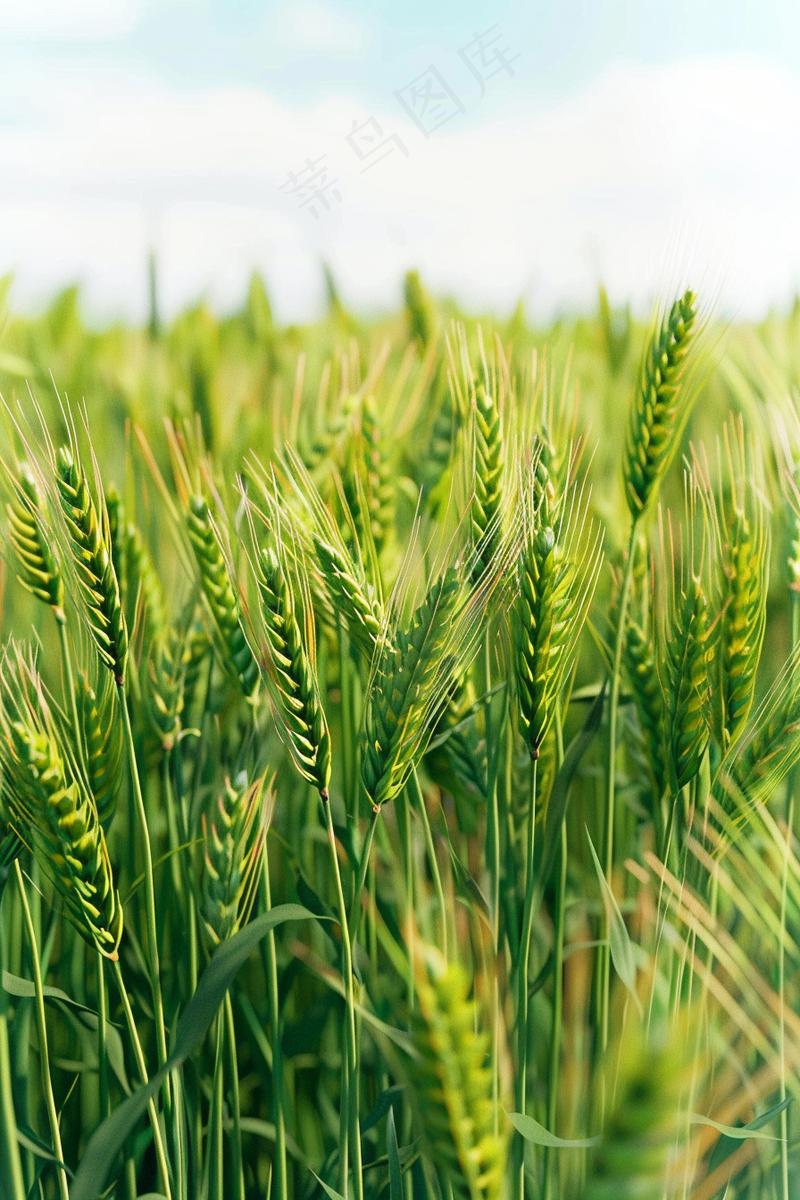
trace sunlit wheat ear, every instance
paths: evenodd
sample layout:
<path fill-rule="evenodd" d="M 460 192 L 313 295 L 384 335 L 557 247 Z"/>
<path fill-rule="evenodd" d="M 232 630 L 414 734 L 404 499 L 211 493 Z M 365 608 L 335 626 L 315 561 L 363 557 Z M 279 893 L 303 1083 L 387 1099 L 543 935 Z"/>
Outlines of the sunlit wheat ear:
<path fill-rule="evenodd" d="M 660 574 L 665 583 L 664 612 L 659 643 L 659 671 L 664 697 L 664 743 L 670 784 L 674 793 L 690 781 L 698 771 L 710 737 L 711 717 L 710 666 L 713 650 L 710 642 L 707 591 L 704 582 L 708 535 L 705 509 L 697 507 L 698 492 L 695 477 L 686 475 L 686 520 L 680 534 L 681 543 L 676 554 L 672 525 L 668 530 L 669 549 L 665 551 L 662 533 L 661 568 Z M 701 547 L 697 546 L 696 523 L 701 525 Z"/>
<path fill-rule="evenodd" d="M 686 1019 L 678 1019 L 671 1031 L 660 1031 L 648 1041 L 637 1025 L 630 1018 L 604 1069 L 606 1095 L 611 1098 L 599 1145 L 589 1159 L 586 1188 L 581 1194 L 583 1200 L 670 1200 L 682 1194 L 686 1170 L 688 1122 L 685 1107 L 692 1069 L 696 1073 L 695 1088 L 702 1090 L 703 1060 L 695 1055 L 693 1064 L 687 1049 L 694 1045 Z"/>
<path fill-rule="evenodd" d="M 107 830 L 115 812 L 123 775 L 123 742 L 122 725 L 118 711 L 118 697 L 105 672 L 93 687 L 87 675 L 81 671 L 76 681 L 77 705 L 83 740 L 86 777 L 101 826 Z"/>
<path fill-rule="evenodd" d="M 120 685 L 124 682 L 128 648 L 128 636 L 112 559 L 108 521 L 103 496 L 96 502 L 89 488 L 85 472 L 74 446 L 61 446 L 56 455 L 56 483 L 71 548 L 75 576 L 89 629 L 101 659 Z"/>
<path fill-rule="evenodd" d="M 694 293 L 688 291 L 674 302 L 668 314 L 652 332 L 645 352 L 640 379 L 630 411 L 623 469 L 626 496 L 632 517 L 636 519 L 650 504 L 677 448 L 680 433 L 693 397 L 691 387 L 686 386 L 688 356 L 696 333 L 697 309 Z"/>
<path fill-rule="evenodd" d="M 267 645 L 270 694 L 279 724 L 295 764 L 301 775 L 315 786 L 323 798 L 327 798 L 331 771 L 330 735 L 320 695 L 314 660 L 315 645 L 311 609 L 306 597 L 301 595 L 302 629 L 298 617 L 293 582 L 278 525 L 275 546 L 262 550 L 256 564 L 256 575 L 260 599 L 260 608 Z"/>
<path fill-rule="evenodd" d="M 199 573 L 202 592 L 223 647 L 229 665 L 238 680 L 246 698 L 255 704 L 258 696 L 260 672 L 242 627 L 240 608 L 232 576 L 205 498 L 198 493 L 190 497 L 186 513 L 186 525 Z"/>
<path fill-rule="evenodd" d="M 538 758 L 545 737 L 555 714 L 556 700 L 566 677 L 597 581 L 602 558 L 602 536 L 587 520 L 588 494 L 575 484 L 558 505 L 558 517 L 550 524 L 552 510 L 547 488 L 541 477 L 542 463 L 538 460 L 520 485 L 525 533 L 517 564 L 518 593 L 512 612 L 514 663 L 520 730 L 531 758 Z"/>
<path fill-rule="evenodd" d="M 92 796 L 88 793 L 53 720 L 36 669 L 13 645 L 7 652 L 0 667 L 0 759 L 10 823 L 15 832 L 36 855 L 40 865 L 64 901 L 68 915 L 82 936 L 108 958 L 116 958 L 123 925 L 122 909 L 115 887 L 105 839 Z"/>
<path fill-rule="evenodd" d="M 498 402 L 481 384 L 476 390 L 473 418 L 474 490 L 470 513 L 472 536 L 476 551 L 475 574 L 485 569 L 495 553 L 502 535 L 501 520 L 505 458 L 504 436 Z"/>
<path fill-rule="evenodd" d="M 12 498 L 6 505 L 8 520 L 8 539 L 16 557 L 17 575 L 21 585 L 51 608 L 58 622 L 64 623 L 64 582 L 47 528 L 49 519 L 45 509 L 43 493 L 29 464 L 23 461 L 19 466 L 17 476 L 7 469 L 13 492 Z"/>
<path fill-rule="evenodd" d="M 227 779 L 209 812 L 202 816 L 204 849 L 200 912 L 210 943 L 217 945 L 233 935 L 249 918 L 256 891 L 257 876 L 263 847 L 275 797 L 271 790 L 265 791 L 264 779 L 260 778 L 248 786 L 245 780 L 237 780 L 235 786 Z"/>
<path fill-rule="evenodd" d="M 488 1063 L 489 1034 L 476 1031 L 481 1027 L 475 1004 L 469 997 L 469 982 L 463 969 L 457 963 L 445 964 L 439 953 L 428 947 L 416 965 L 417 1004 L 412 1015 L 412 1037 L 417 1056 L 411 1069 L 413 1091 L 426 1148 L 432 1162 L 442 1172 L 458 1200 L 492 1200 L 500 1194 L 505 1168 L 506 1139 L 494 1132 L 494 1108 L 492 1100 L 492 1078 Z"/>
<path fill-rule="evenodd" d="M 724 751 L 741 734 L 750 711 L 766 625 L 766 609 L 770 546 L 770 529 L 762 497 L 760 465 L 747 450 L 744 424 L 741 415 L 726 422 L 721 459 L 722 494 L 717 499 L 711 488 L 708 467 L 703 454 L 698 458 L 698 469 L 702 471 L 707 508 L 714 529 L 717 554 L 716 600 L 719 615 L 714 628 L 712 682 L 715 735 Z"/>

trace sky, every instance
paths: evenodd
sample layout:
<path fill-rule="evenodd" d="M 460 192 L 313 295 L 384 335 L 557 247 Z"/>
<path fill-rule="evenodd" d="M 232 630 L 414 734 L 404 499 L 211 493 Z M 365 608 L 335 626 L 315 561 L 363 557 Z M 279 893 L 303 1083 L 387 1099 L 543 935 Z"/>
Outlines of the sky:
<path fill-rule="evenodd" d="M 346 303 L 364 314 L 399 302 L 403 271 L 416 266 L 434 291 L 454 295 L 471 311 L 511 312 L 521 300 L 536 319 L 593 304 L 601 280 L 615 301 L 644 306 L 679 277 L 710 290 L 726 310 L 751 315 L 789 304 L 800 284 L 800 7 L 794 0 L 677 0 L 668 6 L 645 0 L 539 0 L 538 4 L 308 0 L 0 0 L 0 273 L 13 270 L 15 303 L 36 310 L 60 287 L 78 281 L 92 319 L 142 318 L 146 308 L 148 252 L 156 252 L 161 307 L 168 315 L 204 296 L 222 312 L 240 305 L 251 270 L 262 271 L 280 321 L 313 319 L 325 303 L 321 262 L 330 262 Z"/>

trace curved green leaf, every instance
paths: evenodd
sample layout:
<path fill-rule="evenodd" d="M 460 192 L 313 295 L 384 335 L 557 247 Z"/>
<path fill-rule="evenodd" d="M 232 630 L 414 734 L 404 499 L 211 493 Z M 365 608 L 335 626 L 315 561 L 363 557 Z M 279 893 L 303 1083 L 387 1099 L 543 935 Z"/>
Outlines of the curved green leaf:
<path fill-rule="evenodd" d="M 97 1200 L 103 1189 L 109 1171 L 125 1140 L 145 1113 L 150 1099 L 156 1095 L 169 1072 L 178 1068 L 203 1040 L 217 1011 L 238 971 L 263 937 L 277 926 L 290 920 L 315 919 L 315 914 L 298 905 L 286 904 L 277 907 L 255 919 L 219 947 L 215 951 L 178 1023 L 173 1052 L 164 1067 L 142 1087 L 120 1104 L 92 1135 L 77 1171 L 73 1185 L 70 1190 L 71 1200 Z"/>
<path fill-rule="evenodd" d="M 536 1145 L 552 1148 L 587 1148 L 597 1145 L 601 1139 L 597 1136 L 581 1139 L 562 1139 L 551 1133 L 547 1129 L 532 1118 L 526 1115 L 514 1112 L 510 1112 L 506 1114 L 509 1120 L 522 1137 Z"/>
<path fill-rule="evenodd" d="M 634 947 L 615 897 L 606 879 L 587 828 L 586 833 L 609 923 L 609 941 L 611 958 L 618 976 L 632 998 L 640 1015 L 642 1011 L 636 988 L 637 971 Z"/>

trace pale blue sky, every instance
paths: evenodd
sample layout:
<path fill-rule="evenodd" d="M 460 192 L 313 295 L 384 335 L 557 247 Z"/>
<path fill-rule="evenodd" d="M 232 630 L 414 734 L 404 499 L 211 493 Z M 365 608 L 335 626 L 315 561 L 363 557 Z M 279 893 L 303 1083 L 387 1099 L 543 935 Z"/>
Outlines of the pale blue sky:
<path fill-rule="evenodd" d="M 77 68 L 90 61 L 140 70 L 166 83 L 191 87 L 240 84 L 253 85 L 292 105 L 311 105 L 333 90 L 343 90 L 368 107 L 379 101 L 389 87 L 403 86 L 403 67 L 412 67 L 433 55 L 451 56 L 476 32 L 496 22 L 520 56 L 513 95 L 493 96 L 494 104 L 518 104 L 523 97 L 549 101 L 561 99 L 591 82 L 607 65 L 621 59 L 652 66 L 709 54 L 740 54 L 760 57 L 792 71 L 800 71 L 800 4 L 793 0 L 674 0 L 669 4 L 652 0 L 551 0 L 529 4 L 479 0 L 431 3 L 427 0 L 343 0 L 331 7 L 332 45 L 323 35 L 316 50 L 312 38 L 297 38 L 295 48 L 275 31 L 305 6 L 292 0 L 277 3 L 254 0 L 135 0 L 117 5 L 129 13 L 115 36 L 81 35 L 81 22 L 70 37 L 58 21 L 48 34 L 50 0 L 3 0 L 3 9 L 32 8 L 35 16 L 15 32 L 13 22 L 0 15 L 0 51 L 19 60 L 51 61 Z M 76 9 L 90 11 L 91 3 L 78 1 Z M 69 10 L 71 0 L 61 0 L 59 7 Z M 36 9 L 42 9 L 42 22 L 35 21 Z"/>
<path fill-rule="evenodd" d="M 322 302 L 320 259 L 332 261 L 347 297 L 363 308 L 396 303 L 403 270 L 418 266 L 435 289 L 457 293 L 469 305 L 511 310 L 520 297 L 543 316 L 567 305 L 592 303 L 601 277 L 615 296 L 647 303 L 678 243 L 691 247 L 692 270 L 715 280 L 727 306 L 755 311 L 787 302 L 800 285 L 800 0 L 554 0 L 550 3 L 389 0 L 0 0 L 0 272 L 13 269 L 19 302 L 38 305 L 55 287 L 80 279 L 93 313 L 142 314 L 146 301 L 145 263 L 150 246 L 158 250 L 165 307 L 172 311 L 204 293 L 222 307 L 237 303 L 253 266 L 265 272 L 279 313 L 290 320 L 312 315 Z M 432 63 L 461 99 L 461 112 L 426 140 L 393 96 Z M 342 198 L 316 220 L 281 188 L 288 175 L 323 154 Z M 495 23 L 515 72 L 490 81 L 483 97 L 457 51 Z M 373 120 L 406 147 L 366 175 L 343 139 L 354 122 Z"/>

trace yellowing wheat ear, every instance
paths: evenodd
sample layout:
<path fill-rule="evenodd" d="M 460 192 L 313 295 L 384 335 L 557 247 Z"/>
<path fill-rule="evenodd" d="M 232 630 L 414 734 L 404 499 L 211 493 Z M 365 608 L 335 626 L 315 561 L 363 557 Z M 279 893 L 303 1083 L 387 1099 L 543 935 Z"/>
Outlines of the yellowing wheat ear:
<path fill-rule="evenodd" d="M 695 1087 L 702 1091 L 703 1063 L 699 1055 L 690 1066 L 688 1050 L 691 1042 L 684 1013 L 671 1031 L 660 1030 L 649 1038 L 629 1020 L 603 1070 L 606 1092 L 613 1099 L 604 1122 L 599 1145 L 590 1158 L 582 1200 L 623 1200 L 635 1197 L 639 1200 L 675 1200 L 683 1191 L 688 1134 L 685 1106 L 692 1068 L 696 1072 Z"/>
<path fill-rule="evenodd" d="M 437 952 L 427 947 L 419 956 L 416 973 L 418 1003 L 412 1016 L 412 1037 L 417 1056 L 410 1071 L 424 1141 L 432 1162 L 440 1169 L 458 1200 L 495 1200 L 499 1195 L 504 1175 L 506 1147 L 504 1138 L 495 1132 L 491 1072 L 487 1064 L 489 1035 L 478 1032 L 480 1025 L 474 1001 L 470 1000 L 468 980 L 463 968 L 454 963 L 448 966 Z"/>

